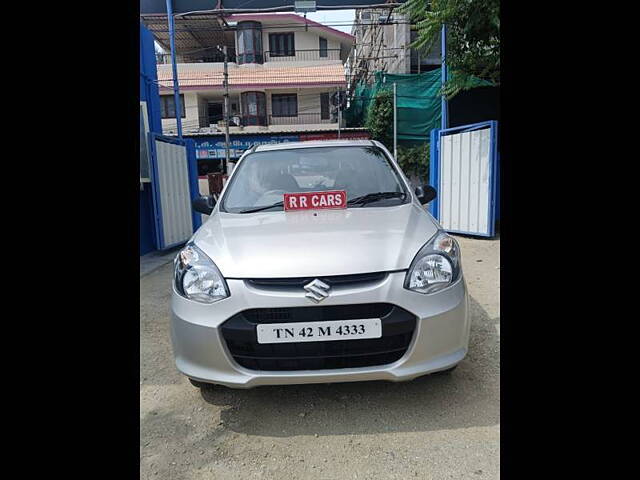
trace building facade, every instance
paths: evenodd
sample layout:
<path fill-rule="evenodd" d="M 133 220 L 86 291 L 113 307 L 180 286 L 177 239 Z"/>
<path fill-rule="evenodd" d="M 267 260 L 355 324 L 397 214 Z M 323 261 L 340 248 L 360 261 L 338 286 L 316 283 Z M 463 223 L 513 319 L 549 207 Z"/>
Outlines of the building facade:
<path fill-rule="evenodd" d="M 257 134 L 291 133 L 338 130 L 338 117 L 335 103 L 337 92 L 346 90 L 344 64 L 351 51 L 354 39 L 351 35 L 317 23 L 295 14 L 247 14 L 222 17 L 206 16 L 176 20 L 176 43 L 178 76 L 181 98 L 181 115 L 183 135 L 224 132 L 224 56 L 220 47 L 226 46 L 228 54 L 228 69 L 230 133 Z M 167 39 L 162 36 L 162 20 L 155 22 L 148 17 L 143 19 L 154 33 L 158 44 L 166 49 L 157 53 L 157 68 L 161 99 L 162 128 L 165 134 L 176 134 L 176 127 L 172 71 Z"/>
<path fill-rule="evenodd" d="M 439 42 L 435 42 L 428 54 L 421 53 L 409 46 L 416 38 L 416 32 L 412 27 L 407 17 L 389 9 L 357 9 L 352 34 L 355 39 L 355 46 L 346 63 L 346 68 L 350 88 L 360 81 L 370 83 L 373 79 L 374 72 L 379 71 L 395 74 L 413 74 L 425 72 L 440 67 L 441 63 L 441 47 Z"/>

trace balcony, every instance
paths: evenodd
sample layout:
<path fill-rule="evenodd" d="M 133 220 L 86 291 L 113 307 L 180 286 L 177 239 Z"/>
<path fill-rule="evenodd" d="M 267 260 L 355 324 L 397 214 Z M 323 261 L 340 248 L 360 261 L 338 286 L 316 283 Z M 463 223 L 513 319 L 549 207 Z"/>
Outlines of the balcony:
<path fill-rule="evenodd" d="M 310 50 L 280 51 L 264 51 L 264 58 L 265 62 L 295 62 L 324 61 L 330 60 L 335 61 L 341 61 L 341 49 L 312 49 Z"/>
<path fill-rule="evenodd" d="M 255 58 L 257 62 L 248 61 L 245 53 L 241 63 L 283 62 L 301 62 L 324 61 L 341 61 L 341 49 L 313 49 L 311 50 L 279 51 L 266 51 L 261 55 L 251 55 L 251 61 Z M 177 54 L 177 63 L 220 63 L 224 62 L 224 55 L 216 48 L 207 48 L 185 53 Z M 156 64 L 171 64 L 171 53 L 166 53 L 156 52 Z M 237 60 L 235 49 L 228 47 L 228 61 L 235 64 Z"/>
<path fill-rule="evenodd" d="M 224 62 L 224 54 L 216 48 L 207 48 L 183 54 L 178 54 L 176 59 L 178 63 L 220 63 Z M 171 53 L 160 53 L 156 52 L 156 64 L 171 64 Z M 236 58 L 234 49 L 230 48 L 228 50 L 228 62 L 236 62 Z"/>
<path fill-rule="evenodd" d="M 268 115 L 268 125 L 303 125 L 322 124 L 337 123 L 337 116 L 329 114 L 323 116 L 321 113 L 299 113 L 298 115 L 292 116 Z"/>
<path fill-rule="evenodd" d="M 248 115 L 238 116 L 234 115 L 230 116 L 230 127 L 235 127 L 239 126 L 248 127 L 290 126 L 328 124 L 337 123 L 337 114 L 324 115 L 320 113 L 301 113 L 295 116 L 285 116 L 269 114 L 267 115 Z"/>
<path fill-rule="evenodd" d="M 243 127 L 248 126 L 267 126 L 267 115 L 243 115 L 240 119 L 240 123 Z"/>

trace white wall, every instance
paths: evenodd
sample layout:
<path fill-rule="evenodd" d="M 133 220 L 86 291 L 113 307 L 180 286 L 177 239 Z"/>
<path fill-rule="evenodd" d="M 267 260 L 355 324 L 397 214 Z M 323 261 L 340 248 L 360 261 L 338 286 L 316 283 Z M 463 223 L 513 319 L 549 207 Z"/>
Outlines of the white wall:
<path fill-rule="evenodd" d="M 263 30 L 263 51 L 268 51 L 270 47 L 269 38 L 269 33 L 281 33 L 294 32 L 294 43 L 296 52 L 295 61 L 308 61 L 312 60 L 325 61 L 316 54 L 319 49 L 319 38 L 321 36 L 327 40 L 327 50 L 340 50 L 340 41 L 323 34 L 324 32 L 318 29 L 311 28 L 307 31 L 302 30 L 298 27 L 294 29 L 286 28 L 269 28 Z M 270 62 L 291 62 L 295 57 L 270 57 L 265 61 Z M 338 61 L 340 56 L 333 52 L 328 52 L 328 58 Z M 304 50 L 314 50 L 317 52 L 304 52 Z"/>
<path fill-rule="evenodd" d="M 302 115 L 299 121 L 294 118 L 284 117 L 273 119 L 273 123 L 279 125 L 285 125 L 303 123 L 327 123 L 331 120 L 320 120 L 321 106 L 320 94 L 326 92 L 331 94 L 337 91 L 335 87 L 321 87 L 319 88 L 295 88 L 273 89 L 253 89 L 245 91 L 260 91 L 266 94 L 267 110 L 267 115 L 272 115 L 272 107 L 271 94 L 295 93 L 298 97 L 298 113 Z M 208 116 L 207 105 L 209 101 L 223 101 L 222 92 L 198 92 L 185 92 L 185 98 L 186 118 L 182 118 L 183 131 L 204 127 L 208 127 Z M 163 132 L 168 134 L 171 129 L 176 134 L 176 119 L 162 119 Z M 233 90 L 230 94 L 229 104 L 236 103 L 240 112 L 241 107 L 240 90 Z M 315 114 L 312 116 L 301 114 Z"/>
<path fill-rule="evenodd" d="M 272 118 L 272 124 L 282 125 L 302 123 L 327 123 L 331 120 L 321 120 L 320 116 L 321 110 L 321 105 L 320 94 L 324 92 L 333 93 L 337 90 L 333 87 L 325 88 L 269 89 L 265 91 L 267 98 L 267 114 L 272 115 L 272 103 L 271 94 L 293 93 L 297 94 L 299 121 L 294 117 L 288 117 Z M 314 114 L 312 115 L 303 115 L 305 114 Z"/>
<path fill-rule="evenodd" d="M 185 114 L 185 118 L 181 118 L 182 122 L 183 130 L 189 128 L 195 128 L 199 127 L 199 113 L 198 94 L 191 92 L 184 92 Z M 162 128 L 164 133 L 168 133 L 169 130 L 173 130 L 177 134 L 176 118 L 171 118 L 169 119 L 162 119 Z M 169 96 L 173 96 L 173 94 L 169 94 Z M 160 96 L 166 96 L 164 94 Z"/>

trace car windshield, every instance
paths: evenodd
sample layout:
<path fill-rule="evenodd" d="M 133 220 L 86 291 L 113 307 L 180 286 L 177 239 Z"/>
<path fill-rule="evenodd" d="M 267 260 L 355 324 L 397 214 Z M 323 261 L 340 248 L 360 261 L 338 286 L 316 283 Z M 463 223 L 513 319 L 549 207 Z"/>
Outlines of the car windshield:
<path fill-rule="evenodd" d="M 282 210 L 283 193 L 316 192 L 335 190 L 345 190 L 347 194 L 347 201 L 355 200 L 354 207 L 376 207 L 398 205 L 407 202 L 408 195 L 398 174 L 383 151 L 377 146 L 338 146 L 334 147 L 314 147 L 258 152 L 249 154 L 240 162 L 222 201 L 221 210 L 232 213 L 237 213 L 274 205 L 265 211 Z M 365 202 L 360 201 L 365 194 L 374 197 Z"/>

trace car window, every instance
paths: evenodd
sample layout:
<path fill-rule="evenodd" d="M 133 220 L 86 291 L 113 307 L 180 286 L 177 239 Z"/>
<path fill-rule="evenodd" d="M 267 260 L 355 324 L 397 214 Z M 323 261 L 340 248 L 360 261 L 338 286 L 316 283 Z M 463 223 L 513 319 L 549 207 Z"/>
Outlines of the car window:
<path fill-rule="evenodd" d="M 315 191 L 342 190 L 347 191 L 347 200 L 372 193 L 385 192 L 407 193 L 396 171 L 383 151 L 378 146 L 361 146 L 341 147 L 318 147 L 268 151 L 251 153 L 240 162 L 222 201 L 221 211 L 236 212 L 258 207 L 271 205 L 282 200 L 284 193 L 295 193 Z M 394 205 L 404 203 L 409 195 L 404 198 L 389 198 L 366 205 L 374 207 Z"/>

